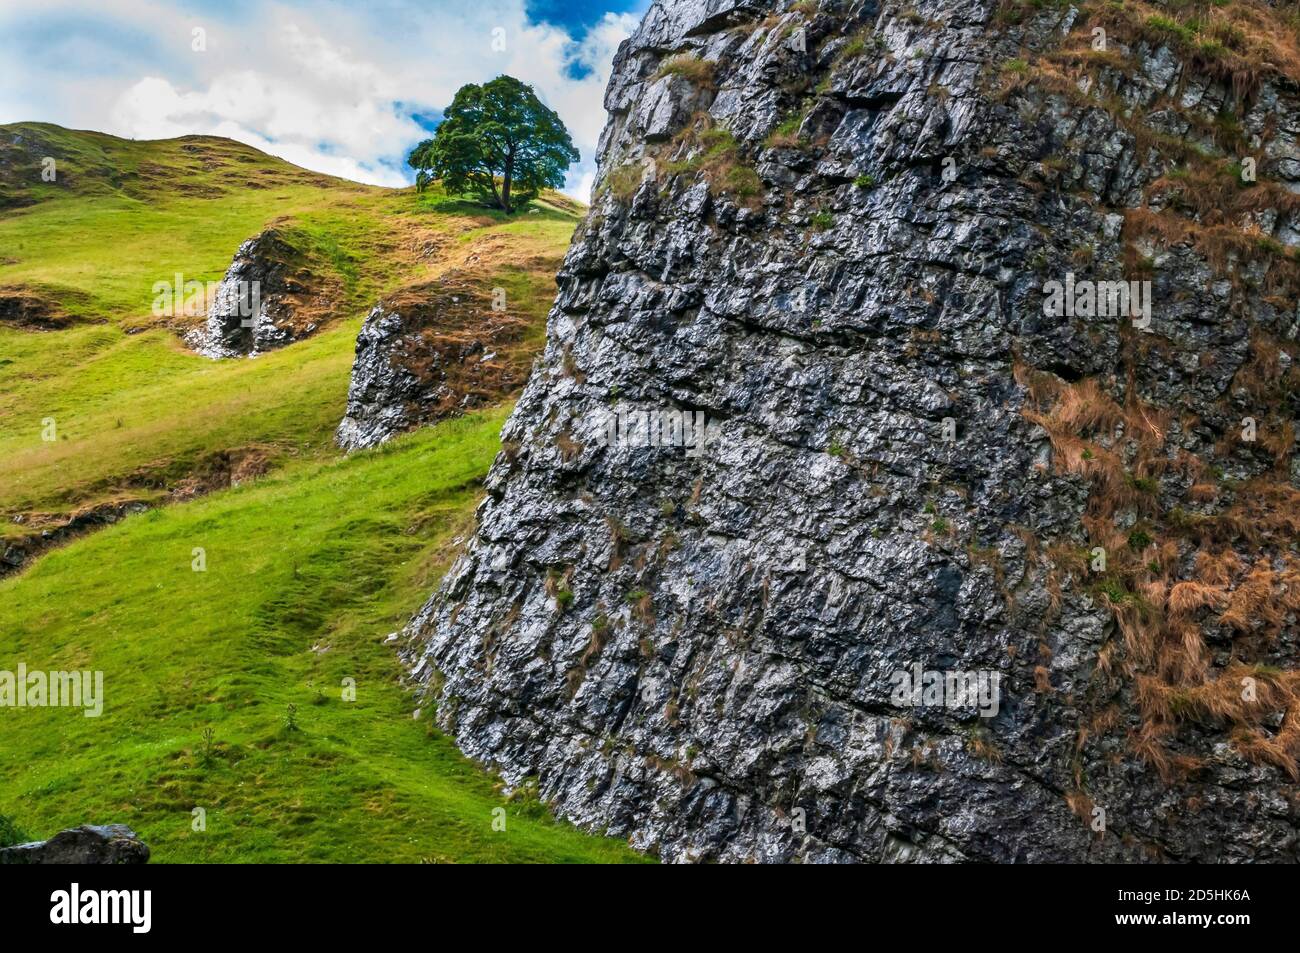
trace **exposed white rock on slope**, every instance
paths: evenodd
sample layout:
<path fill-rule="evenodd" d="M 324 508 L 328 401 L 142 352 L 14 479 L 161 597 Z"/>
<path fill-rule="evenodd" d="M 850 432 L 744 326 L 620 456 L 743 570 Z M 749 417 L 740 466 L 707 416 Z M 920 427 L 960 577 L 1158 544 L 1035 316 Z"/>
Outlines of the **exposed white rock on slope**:
<path fill-rule="evenodd" d="M 314 331 L 315 322 L 298 328 L 294 319 L 297 306 L 309 291 L 299 260 L 302 256 L 274 229 L 269 229 L 240 246 L 215 292 L 204 327 L 189 334 L 186 342 L 200 354 L 214 359 L 256 355 L 285 345 Z"/>

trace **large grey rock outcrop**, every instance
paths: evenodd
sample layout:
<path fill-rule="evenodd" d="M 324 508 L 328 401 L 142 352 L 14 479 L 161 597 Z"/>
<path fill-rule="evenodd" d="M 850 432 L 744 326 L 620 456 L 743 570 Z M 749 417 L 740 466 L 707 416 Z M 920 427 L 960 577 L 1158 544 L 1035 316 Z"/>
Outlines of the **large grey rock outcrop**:
<path fill-rule="evenodd" d="M 88 825 L 62 831 L 45 841 L 32 842 L 0 849 L 0 864 L 143 864 L 148 862 L 150 854 L 148 846 L 126 825 L 115 824 L 98 826 Z"/>
<path fill-rule="evenodd" d="M 337 430 L 336 443 L 348 451 L 376 446 L 416 425 L 439 401 L 445 388 L 441 368 L 431 362 L 422 375 L 411 363 L 401 361 L 411 343 L 402 314 L 380 303 L 372 309 L 358 335 L 353 368 L 349 385 L 347 411 Z"/>
<path fill-rule="evenodd" d="M 316 321 L 303 317 L 304 305 L 313 292 L 313 278 L 303 265 L 302 254 L 284 239 L 277 229 L 268 229 L 239 247 L 210 304 L 205 326 L 187 335 L 187 343 L 200 354 L 214 359 L 256 355 L 283 346 L 316 330 Z"/>
<path fill-rule="evenodd" d="M 1284 257 L 1204 253 L 1190 219 L 1187 239 L 1134 231 L 1138 203 L 1167 204 L 1168 139 L 1212 127 L 1234 84 L 1199 74 L 1160 43 L 1110 30 L 1120 70 L 1096 58 L 1085 84 L 1033 73 L 1024 64 L 1088 35 L 1077 10 L 1019 8 L 1018 24 L 980 0 L 875 4 L 659 0 L 617 55 L 607 94 L 598 195 L 565 260 L 544 355 L 510 418 L 469 548 L 407 631 L 406 660 L 459 746 L 518 784 L 531 776 L 559 814 L 675 861 L 1297 861 L 1299 854 L 1294 793 L 1296 590 L 1283 583 L 1291 541 L 1272 530 L 1297 498 L 1293 446 L 1280 437 L 1270 452 L 1231 437 L 1247 413 L 1284 434 L 1288 405 L 1249 377 L 1263 339 L 1277 349 L 1268 370 L 1289 386 L 1298 313 Z M 1045 316 L 1045 282 L 1071 274 L 1152 281 L 1155 310 L 1150 334 L 1112 315 Z M 1300 118 L 1295 85 L 1267 75 L 1236 111 L 1266 173 L 1284 180 Z M 895 678 L 913 667 L 998 676 L 997 714 L 898 697 Z M 662 441 L 607 439 L 613 409 L 704 414 L 718 431 L 700 456 Z M 1269 609 L 1227 621 L 1206 608 L 1173 636 L 1171 587 L 1219 569 L 1209 603 L 1230 604 L 1247 585 L 1237 564 L 1259 569 Z M 713 64 L 691 94 L 706 115 L 671 109 L 661 67 L 674 54 Z M 1295 243 L 1295 210 L 1280 206 L 1255 226 L 1274 243 Z M 1233 678 L 1246 664 L 1273 699 L 1236 710 Z M 1100 537 L 1112 567 L 1094 578 L 1087 558 Z M 1154 114 L 1178 94 L 1193 125 Z M 1265 485 L 1282 510 L 1253 510 Z"/>
<path fill-rule="evenodd" d="M 358 333 L 346 412 L 336 432 L 336 444 L 349 451 L 376 446 L 398 434 L 497 400 L 519 387 L 526 373 L 516 346 L 523 323 L 503 310 L 493 311 L 491 293 L 453 270 L 433 282 L 407 287 L 375 305 Z"/>

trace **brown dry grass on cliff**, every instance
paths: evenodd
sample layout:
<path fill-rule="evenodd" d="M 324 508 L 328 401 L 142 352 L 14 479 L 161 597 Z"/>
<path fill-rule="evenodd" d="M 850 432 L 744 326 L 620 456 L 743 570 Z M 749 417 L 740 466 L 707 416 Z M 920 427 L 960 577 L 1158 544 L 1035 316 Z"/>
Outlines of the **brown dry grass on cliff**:
<path fill-rule="evenodd" d="M 1098 656 L 1098 668 L 1108 677 L 1117 671 L 1133 681 L 1142 725 L 1130 737 L 1130 748 L 1169 781 L 1198 769 L 1199 760 L 1170 750 L 1179 725 L 1192 720 L 1227 729 L 1237 751 L 1250 760 L 1274 765 L 1295 779 L 1300 751 L 1300 672 L 1271 669 L 1242 657 L 1267 652 L 1300 609 L 1300 560 L 1288 555 L 1244 564 L 1233 545 L 1285 545 L 1300 532 L 1300 492 L 1289 485 L 1260 479 L 1236 488 L 1234 504 L 1223 513 L 1180 522 L 1172 529 L 1158 511 L 1158 495 L 1142 489 L 1141 478 L 1122 480 L 1121 450 L 1127 440 L 1133 474 L 1156 473 L 1175 468 L 1198 473 L 1205 468 L 1170 459 L 1162 451 L 1170 420 L 1131 396 L 1123 407 L 1094 380 L 1071 383 L 1017 364 L 1016 379 L 1028 392 L 1029 404 L 1021 413 L 1047 431 L 1058 469 L 1088 477 L 1092 487 L 1083 521 L 1091 546 L 1103 547 L 1108 557 L 1105 572 L 1090 581 L 1097 597 L 1111 612 L 1121 637 L 1122 654 L 1108 644 Z M 1054 605 L 1059 603 L 1060 574 L 1087 579 L 1087 560 L 1075 545 L 1057 544 L 1045 548 Z M 1213 625 L 1234 634 L 1233 662 L 1217 673 L 1205 642 L 1205 627 Z M 1190 579 L 1174 575 L 1184 544 L 1178 538 L 1199 540 Z M 1127 532 L 1115 524 L 1118 512 L 1135 510 L 1149 517 Z M 1034 671 L 1038 690 L 1047 689 L 1046 668 Z M 1111 447 L 1100 447 L 1093 438 L 1115 440 Z M 1282 729 L 1269 728 L 1280 717 Z"/>
<path fill-rule="evenodd" d="M 1269 265 L 1261 290 L 1267 295 L 1293 299 L 1300 293 L 1300 257 L 1268 236 L 1256 225 L 1241 226 L 1229 224 L 1204 225 L 1171 211 L 1142 207 L 1125 210 L 1126 272 L 1130 274 L 1146 273 L 1147 267 L 1138 257 L 1137 245 L 1142 239 L 1165 248 L 1187 245 L 1196 248 L 1213 272 L 1241 285 L 1243 265 L 1265 260 Z"/>
<path fill-rule="evenodd" d="M 1229 84 L 1238 97 L 1251 94 L 1265 75 L 1276 75 L 1300 82 L 1300 39 L 1285 14 L 1260 0 L 1239 0 L 1223 7 L 1204 2 L 1188 4 L 1176 16 L 1169 8 L 1133 0 L 1121 4 L 1111 3 L 1096 7 L 1081 25 L 1086 32 L 1097 24 L 1107 29 L 1109 41 L 1128 45 L 1142 40 L 1154 47 L 1167 46 L 1194 70 Z"/>
<path fill-rule="evenodd" d="M 1280 634 L 1288 616 L 1300 609 L 1300 561 L 1288 556 L 1281 559 L 1282 569 L 1274 569 L 1271 560 L 1261 557 L 1227 596 L 1227 605 L 1219 621 L 1239 634 L 1255 634 L 1272 643 Z"/>
<path fill-rule="evenodd" d="M 1146 512 L 1152 508 L 1159 474 L 1169 464 L 1156 456 L 1168 427 L 1167 415 L 1131 397 L 1123 408 L 1094 380 L 1089 379 L 1073 384 L 1018 364 L 1014 370 L 1017 381 L 1028 388 L 1032 402 L 1042 409 L 1024 408 L 1021 414 L 1044 429 L 1052 444 L 1056 466 L 1062 471 L 1087 477 L 1094 486 L 1088 515 L 1094 519 L 1107 518 L 1118 508 L 1131 507 Z M 1135 443 L 1139 454 L 1130 469 L 1116 449 L 1125 442 Z"/>
<path fill-rule="evenodd" d="M 599 657 L 609 640 L 612 633 L 613 625 L 604 612 L 600 612 L 590 625 L 590 633 L 588 641 L 577 662 L 566 674 L 566 685 L 570 698 L 575 696 L 586 678 L 590 664 Z"/>
<path fill-rule="evenodd" d="M 450 273 L 431 283 L 407 287 L 385 299 L 385 304 L 402 315 L 407 327 L 415 331 L 406 350 L 394 355 L 393 361 L 422 380 L 444 384 L 432 413 L 436 418 L 451 414 L 466 406 L 476 406 L 501 400 L 523 384 L 530 350 L 522 345 L 529 322 L 519 315 L 492 311 L 492 289 L 485 286 L 485 276 Z"/>
<path fill-rule="evenodd" d="M 1131 336 L 1125 340 L 1130 369 L 1123 404 L 1095 380 L 1073 383 L 1018 365 L 1015 376 L 1029 394 L 1023 415 L 1043 428 L 1052 444 L 1054 469 L 1086 478 L 1091 489 L 1083 521 L 1090 545 L 1106 550 L 1105 574 L 1091 574 L 1076 542 L 1044 546 L 1052 605 L 1060 605 L 1062 579 L 1074 577 L 1089 588 L 1114 617 L 1118 636 L 1099 651 L 1097 665 L 1103 684 L 1123 675 L 1133 686 L 1140 721 L 1129 737 L 1131 749 L 1170 781 L 1200 768 L 1200 760 L 1180 752 L 1179 727 L 1191 722 L 1225 732 L 1242 757 L 1279 768 L 1295 781 L 1300 750 L 1300 673 L 1270 666 L 1284 646 L 1280 638 L 1300 613 L 1300 561 L 1288 553 L 1300 532 L 1300 491 L 1289 483 L 1296 438 L 1293 408 L 1300 385 L 1300 360 L 1282 373 L 1282 343 L 1253 336 L 1250 360 L 1237 371 L 1230 390 L 1249 393 L 1259 425 L 1256 447 L 1270 454 L 1275 470 L 1242 484 L 1226 481 L 1206 462 L 1164 445 L 1173 418 L 1137 401 L 1133 365 L 1161 342 Z M 1300 257 L 1260 229 L 1261 212 L 1278 211 L 1282 220 L 1300 215 L 1300 198 L 1269 181 L 1245 182 L 1234 160 L 1264 155 L 1252 149 L 1236 116 L 1267 76 L 1300 80 L 1300 17 L 1292 6 L 1277 10 L 1258 0 L 1217 7 L 1209 3 L 1180 4 L 1177 14 L 1162 6 L 1133 1 L 1085 9 L 1072 34 L 1055 50 L 1007 63 L 999 79 L 1005 97 L 1033 88 L 1084 109 L 1102 110 L 1130 136 L 1141 159 L 1166 170 L 1148 189 L 1141 208 L 1125 210 L 1125 272 L 1130 278 L 1154 274 L 1153 249 L 1188 248 L 1239 289 L 1247 286 L 1285 313 L 1300 294 Z M 1153 131 L 1143 120 L 1145 112 L 1111 93 L 1114 72 L 1132 73 L 1129 55 L 1137 42 L 1169 46 L 1193 74 L 1221 81 L 1231 90 L 1226 110 L 1211 120 L 1167 97 L 1149 108 L 1177 112 L 1224 152 L 1216 158 L 1185 141 Z M 1099 24 L 1108 30 L 1109 50 L 1091 50 L 1091 29 Z M 1216 453 L 1243 453 L 1238 436 L 1229 428 Z M 1079 747 L 1110 730 L 1080 728 Z M 1181 487 L 1189 508 L 1165 506 Z M 1246 265 L 1267 265 L 1261 282 Z M 1200 423 L 1182 420 L 1184 433 Z"/>
<path fill-rule="evenodd" d="M 714 76 L 717 64 L 711 61 L 705 60 L 693 53 L 680 53 L 669 56 L 662 62 L 654 77 L 656 79 L 672 75 L 681 76 L 697 86 L 710 89 L 715 88 Z"/>
<path fill-rule="evenodd" d="M 1233 379 L 1233 389 L 1243 388 L 1253 399 L 1270 405 L 1282 403 L 1295 396 L 1300 394 L 1300 350 L 1294 342 L 1283 342 L 1267 334 L 1257 331 L 1251 337 L 1249 358 L 1238 370 Z M 1284 352 L 1288 357 L 1289 368 L 1284 372 L 1282 358 Z M 1282 302 L 1289 311 L 1293 302 Z"/>
<path fill-rule="evenodd" d="M 1265 478 L 1256 478 L 1236 488 L 1234 502 L 1226 509 L 1215 514 L 1191 517 L 1184 513 L 1171 513 L 1175 524 L 1170 530 L 1196 542 L 1201 547 L 1219 548 L 1236 543 L 1257 548 L 1267 545 L 1286 548 L 1300 533 L 1300 492 L 1288 484 Z"/>
<path fill-rule="evenodd" d="M 1182 722 L 1192 721 L 1226 730 L 1236 751 L 1249 761 L 1274 765 L 1285 772 L 1293 781 L 1300 779 L 1297 759 L 1300 755 L 1300 672 L 1275 670 L 1266 666 L 1234 663 L 1215 677 L 1187 687 L 1145 674 L 1137 678 L 1137 697 L 1146 721 L 1132 747 L 1167 777 L 1175 765 L 1169 760 L 1166 741 Z M 1275 729 L 1267 726 L 1280 715 L 1281 725 Z"/>
<path fill-rule="evenodd" d="M 1158 204 L 1189 215 L 1202 225 L 1230 225 L 1240 228 L 1248 228 L 1247 217 L 1261 212 L 1273 210 L 1292 217 L 1300 216 L 1300 197 L 1277 183 L 1257 178 L 1253 183 L 1243 181 L 1241 166 L 1231 162 L 1202 158 L 1199 162 L 1189 163 L 1155 180 L 1149 188 L 1148 198 L 1159 200 Z"/>
<path fill-rule="evenodd" d="M 1172 48 L 1192 73 L 1228 83 L 1236 91 L 1226 107 L 1249 96 L 1264 75 L 1278 75 L 1300 82 L 1300 46 L 1296 26 L 1300 16 L 1288 16 L 1256 0 L 1221 8 L 1208 4 L 1186 5 L 1176 18 L 1168 10 L 1140 2 L 1108 5 L 1082 18 L 1060 47 L 1030 60 L 1017 59 L 1014 69 L 1002 69 L 1000 82 L 1003 98 L 1031 87 L 1062 98 L 1079 107 L 1105 111 L 1116 125 L 1134 138 L 1135 148 L 1144 161 L 1168 162 L 1168 172 L 1149 187 L 1147 199 L 1165 210 L 1144 209 L 1131 218 L 1130 235 L 1159 236 L 1166 246 L 1190 239 L 1216 270 L 1238 280 L 1237 265 L 1266 256 L 1273 260 L 1267 280 L 1269 292 L 1293 298 L 1300 292 L 1300 259 L 1258 227 L 1257 215 L 1275 209 L 1284 217 L 1300 214 L 1300 198 L 1267 179 L 1244 183 L 1237 162 L 1253 154 L 1251 145 L 1230 111 L 1211 122 L 1173 97 L 1151 107 L 1176 112 L 1225 150 L 1222 159 L 1209 156 L 1184 138 L 1155 132 L 1142 119 L 1142 109 L 1114 95 L 1103 81 L 1106 69 L 1126 74 L 1134 69 L 1123 48 L 1139 40 Z M 1108 50 L 1093 50 L 1091 30 L 1098 24 L 1108 30 Z M 1131 254 L 1128 264 L 1134 272 L 1138 263 Z"/>

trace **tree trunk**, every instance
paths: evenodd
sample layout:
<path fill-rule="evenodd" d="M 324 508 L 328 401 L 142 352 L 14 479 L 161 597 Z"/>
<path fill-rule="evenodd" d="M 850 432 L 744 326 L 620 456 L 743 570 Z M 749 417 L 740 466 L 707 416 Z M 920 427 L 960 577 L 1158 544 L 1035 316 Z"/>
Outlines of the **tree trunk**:
<path fill-rule="evenodd" d="M 507 215 L 511 214 L 510 197 L 511 183 L 513 168 L 513 154 L 507 155 L 503 177 L 502 198 L 502 207 Z"/>

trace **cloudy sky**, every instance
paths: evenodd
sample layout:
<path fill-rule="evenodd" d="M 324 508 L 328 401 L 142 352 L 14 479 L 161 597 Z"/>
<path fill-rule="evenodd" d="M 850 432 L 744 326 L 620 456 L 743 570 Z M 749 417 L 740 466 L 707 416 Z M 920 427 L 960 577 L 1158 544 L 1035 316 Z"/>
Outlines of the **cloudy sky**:
<path fill-rule="evenodd" d="M 413 144 L 428 136 L 459 86 L 507 73 L 533 85 L 541 99 L 560 114 L 583 158 L 571 171 L 565 191 L 586 200 L 594 174 L 593 152 L 604 118 L 602 95 L 617 44 L 631 32 L 650 0 L 103 0 L 0 0 L 0 123 L 32 120 L 144 139 L 199 133 L 233 137 L 308 168 L 369 183 L 398 186 L 414 180 L 403 159 Z"/>

